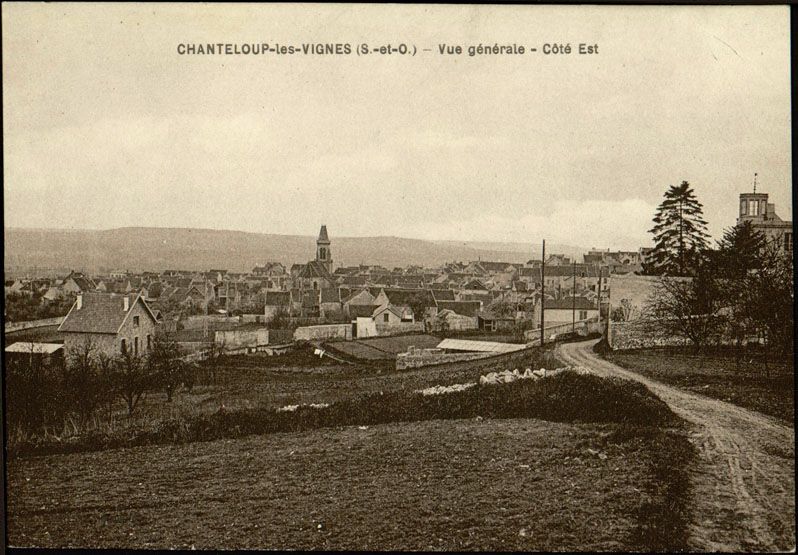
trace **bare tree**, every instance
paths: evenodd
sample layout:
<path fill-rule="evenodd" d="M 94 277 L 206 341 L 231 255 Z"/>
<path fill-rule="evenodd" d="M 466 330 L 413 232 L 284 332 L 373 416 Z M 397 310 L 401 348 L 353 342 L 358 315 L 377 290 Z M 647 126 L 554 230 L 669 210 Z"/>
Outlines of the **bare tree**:
<path fill-rule="evenodd" d="M 114 365 L 115 375 L 114 383 L 118 393 L 126 403 L 129 417 L 133 414 L 139 402 L 147 392 L 152 389 L 155 384 L 154 376 L 149 370 L 141 357 L 134 355 L 128 350 L 124 350 L 117 358 Z"/>
<path fill-rule="evenodd" d="M 646 331 L 663 338 L 678 337 L 686 339 L 699 349 L 722 331 L 725 319 L 719 314 L 723 303 L 716 284 L 709 271 L 699 271 L 695 278 L 660 278 L 646 308 L 649 317 L 646 321 Z"/>
<path fill-rule="evenodd" d="M 148 353 L 146 362 L 149 371 L 153 376 L 157 383 L 166 393 L 168 402 L 172 401 L 174 393 L 184 380 L 184 364 L 180 357 L 180 349 L 174 337 L 168 333 L 160 333 L 155 336 L 151 349 Z"/>
<path fill-rule="evenodd" d="M 99 363 L 99 354 L 96 346 L 90 338 L 75 346 L 68 352 L 63 374 L 64 380 L 62 386 L 72 408 L 78 415 L 82 423 L 86 423 L 94 414 L 98 407 L 105 401 L 109 394 L 110 384 Z"/>

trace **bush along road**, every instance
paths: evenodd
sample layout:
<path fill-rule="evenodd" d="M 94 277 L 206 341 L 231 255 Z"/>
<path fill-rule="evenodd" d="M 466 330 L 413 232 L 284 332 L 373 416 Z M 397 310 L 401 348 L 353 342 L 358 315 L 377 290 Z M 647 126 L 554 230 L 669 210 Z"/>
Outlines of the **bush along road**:
<path fill-rule="evenodd" d="M 718 400 L 687 392 L 624 369 L 600 358 L 592 351 L 596 341 L 559 345 L 556 354 L 565 363 L 581 366 L 600 376 L 618 376 L 642 382 L 691 426 L 691 441 L 699 451 L 690 471 L 691 492 L 690 503 L 691 522 L 689 529 L 691 548 L 702 551 L 779 551 L 795 549 L 795 522 L 794 429 L 784 425 L 774 418 Z"/>

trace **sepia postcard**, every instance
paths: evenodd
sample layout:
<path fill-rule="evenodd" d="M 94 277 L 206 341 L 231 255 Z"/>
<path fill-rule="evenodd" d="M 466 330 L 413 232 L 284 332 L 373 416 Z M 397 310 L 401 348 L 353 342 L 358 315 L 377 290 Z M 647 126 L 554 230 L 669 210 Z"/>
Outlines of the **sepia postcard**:
<path fill-rule="evenodd" d="M 795 550 L 794 259 L 790 8 L 786 6 L 292 4 L 4 2 L 2 8 L 4 280 L 3 332 L 4 545 L 6 549 L 669 552 L 778 552 Z"/>

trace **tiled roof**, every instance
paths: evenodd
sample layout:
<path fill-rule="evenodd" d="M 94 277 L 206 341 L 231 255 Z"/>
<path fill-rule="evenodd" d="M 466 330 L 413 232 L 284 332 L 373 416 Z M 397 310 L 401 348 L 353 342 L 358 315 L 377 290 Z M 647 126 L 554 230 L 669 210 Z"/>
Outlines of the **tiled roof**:
<path fill-rule="evenodd" d="M 430 290 L 422 289 L 395 289 L 383 288 L 386 294 L 390 303 L 399 306 L 409 306 L 411 301 L 417 296 L 421 297 L 423 299 L 425 307 L 435 307 L 436 305 L 435 300 Z"/>
<path fill-rule="evenodd" d="M 373 305 L 349 305 L 349 312 L 350 318 L 354 319 L 358 317 L 371 317 L 377 307 Z"/>
<path fill-rule="evenodd" d="M 321 288 L 321 298 L 320 302 L 325 303 L 337 303 L 341 301 L 340 296 L 340 291 L 336 288 Z"/>
<path fill-rule="evenodd" d="M 467 282 L 463 285 L 463 289 L 480 290 L 487 290 L 486 286 L 479 280 L 474 279 Z"/>
<path fill-rule="evenodd" d="M 464 316 L 475 317 L 480 310 L 481 304 L 479 301 L 438 301 L 438 310 L 447 309 Z"/>
<path fill-rule="evenodd" d="M 77 310 L 77 300 L 58 329 L 59 332 L 94 333 L 109 334 L 116 334 L 130 311 L 124 311 L 124 295 L 110 293 L 82 293 L 82 307 Z M 127 295 L 130 299 L 130 309 L 137 302 L 141 302 L 155 322 L 155 317 L 143 299 L 138 295 Z"/>
<path fill-rule="evenodd" d="M 291 297 L 291 293 L 288 291 L 267 291 L 265 298 L 265 305 L 270 306 L 289 306 Z"/>
<path fill-rule="evenodd" d="M 455 301 L 455 291 L 448 289 L 436 289 L 431 292 L 436 302 L 445 301 Z"/>
<path fill-rule="evenodd" d="M 322 225 L 320 231 L 318 239 L 320 241 L 329 241 L 326 225 Z"/>
<path fill-rule="evenodd" d="M 317 261 L 311 261 L 304 266 L 299 273 L 298 277 L 303 278 L 320 278 L 331 279 L 331 274 L 329 273 L 324 265 Z"/>

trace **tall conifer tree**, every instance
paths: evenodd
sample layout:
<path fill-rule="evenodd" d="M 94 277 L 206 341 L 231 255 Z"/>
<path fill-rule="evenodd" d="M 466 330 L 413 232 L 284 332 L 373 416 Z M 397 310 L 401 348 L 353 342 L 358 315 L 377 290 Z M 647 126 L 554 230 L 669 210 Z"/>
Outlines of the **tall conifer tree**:
<path fill-rule="evenodd" d="M 645 269 L 647 273 L 657 275 L 682 276 L 690 275 L 701 253 L 708 248 L 707 240 L 709 236 L 706 230 L 706 222 L 703 218 L 702 205 L 696 198 L 693 190 L 687 181 L 683 181 L 679 186 L 669 186 L 653 220 L 655 226 L 648 231 L 653 234 L 655 245 Z"/>

